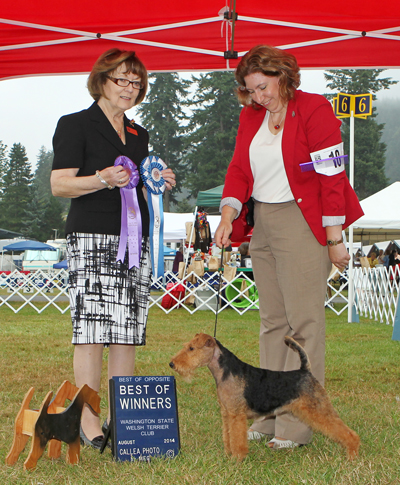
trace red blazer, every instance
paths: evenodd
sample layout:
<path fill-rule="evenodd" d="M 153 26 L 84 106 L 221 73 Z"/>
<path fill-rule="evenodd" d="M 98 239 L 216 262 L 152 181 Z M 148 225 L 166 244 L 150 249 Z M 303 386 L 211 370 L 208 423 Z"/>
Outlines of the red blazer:
<path fill-rule="evenodd" d="M 284 164 L 290 187 L 296 202 L 316 238 L 322 245 L 326 245 L 326 232 L 322 224 L 322 216 L 345 216 L 344 229 L 363 215 L 358 199 L 347 178 L 345 171 L 333 176 L 321 175 L 314 171 L 302 172 L 299 165 L 311 161 L 310 153 L 341 143 L 340 121 L 335 117 L 331 105 L 323 96 L 307 93 L 297 90 L 294 97 L 288 105 L 282 140 L 282 148 Z M 261 125 L 266 113 L 265 108 L 256 109 L 251 106 L 242 109 L 233 158 L 228 168 L 222 197 L 234 197 L 243 203 L 250 199 L 253 189 L 253 177 L 250 164 L 249 151 L 251 142 Z"/>

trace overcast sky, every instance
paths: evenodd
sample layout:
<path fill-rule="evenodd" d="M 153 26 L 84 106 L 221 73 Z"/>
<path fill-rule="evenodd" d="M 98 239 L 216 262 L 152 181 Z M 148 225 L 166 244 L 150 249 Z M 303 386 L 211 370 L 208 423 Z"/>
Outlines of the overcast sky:
<path fill-rule="evenodd" d="M 38 153 L 41 146 L 52 149 L 52 138 L 58 120 L 62 115 L 82 110 L 86 108 L 93 102 L 86 88 L 87 75 L 72 75 L 70 76 L 53 76 L 33 77 L 0 81 L 0 140 L 10 148 L 15 143 L 21 143 L 26 149 L 29 160 L 34 166 L 36 162 Z M 301 90 L 322 94 L 328 92 L 322 71 L 303 70 Z M 400 99 L 400 83 L 388 90 L 378 93 L 378 99 Z M 386 70 L 381 76 L 400 80 L 400 70 Z M 126 113 L 129 118 L 135 118 L 135 108 Z"/>

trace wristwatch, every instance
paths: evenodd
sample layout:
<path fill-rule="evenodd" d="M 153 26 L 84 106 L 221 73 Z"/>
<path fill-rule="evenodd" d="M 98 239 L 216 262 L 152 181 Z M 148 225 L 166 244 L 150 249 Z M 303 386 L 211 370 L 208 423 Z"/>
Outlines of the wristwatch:
<path fill-rule="evenodd" d="M 335 246 L 340 244 L 343 243 L 343 239 L 339 239 L 341 240 L 327 240 L 327 245 L 330 246 Z"/>

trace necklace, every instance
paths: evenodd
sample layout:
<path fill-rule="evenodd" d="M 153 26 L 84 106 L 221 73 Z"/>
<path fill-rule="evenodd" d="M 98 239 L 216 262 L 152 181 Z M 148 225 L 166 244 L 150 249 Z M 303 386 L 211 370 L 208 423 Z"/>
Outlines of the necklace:
<path fill-rule="evenodd" d="M 122 128 L 120 130 L 117 128 L 115 128 L 116 123 L 117 124 L 113 118 L 112 122 L 110 119 L 111 123 L 111 124 L 114 129 L 117 133 L 117 134 L 122 140 L 122 131 L 124 128 L 124 123 L 122 120 Z M 118 124 L 120 124 L 119 122 Z"/>
<path fill-rule="evenodd" d="M 113 122 L 112 124 L 113 128 L 114 128 L 118 135 L 121 140 L 122 136 L 123 124 L 121 129 L 117 129 L 114 124 Z"/>
<path fill-rule="evenodd" d="M 283 121 L 285 117 L 286 113 L 287 112 L 285 112 L 282 117 L 279 123 L 275 125 L 274 126 L 275 129 L 278 130 L 280 128 Z M 271 116 L 271 120 L 272 122 L 272 118 Z"/>

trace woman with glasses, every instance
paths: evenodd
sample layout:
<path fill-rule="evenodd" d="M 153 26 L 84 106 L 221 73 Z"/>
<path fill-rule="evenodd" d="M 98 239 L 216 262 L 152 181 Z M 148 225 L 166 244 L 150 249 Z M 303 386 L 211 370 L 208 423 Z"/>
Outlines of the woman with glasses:
<path fill-rule="evenodd" d="M 343 170 L 340 121 L 336 119 L 330 104 L 324 97 L 299 91 L 300 81 L 299 69 L 295 56 L 263 44 L 250 50 L 240 61 L 236 70 L 236 79 L 239 83 L 238 98 L 244 107 L 241 113 L 235 151 L 226 176 L 221 207 L 221 221 L 215 235 L 217 245 L 228 246 L 234 222 L 250 198 L 254 199 L 254 227 L 250 245 L 253 271 L 258 291 L 261 322 L 259 339 L 261 367 L 277 371 L 287 371 L 300 368 L 298 356 L 284 344 L 285 334 L 295 338 L 307 351 L 315 377 L 324 385 L 325 319 L 324 303 L 328 276 L 333 262 L 340 270 L 346 266 L 350 258 L 342 239 L 342 230 L 362 215 L 362 210 Z M 311 441 L 311 429 L 287 414 L 275 418 L 253 423 L 247 438 L 258 440 L 269 435 L 268 445 L 271 449 L 292 448 Z M 328 159 L 325 172 L 320 166 L 307 162 Z M 300 168 L 303 163 L 307 164 L 305 172 Z"/>
<path fill-rule="evenodd" d="M 140 212 L 142 239 L 136 243 L 140 256 L 139 265 L 130 267 L 128 249 L 123 251 L 124 258 L 117 260 L 121 228 L 121 189 L 131 184 L 132 173 L 125 165 L 113 165 L 118 156 L 128 157 L 138 169 L 142 160 L 148 156 L 149 132 L 125 116 L 125 111 L 140 103 L 144 99 L 148 86 L 147 70 L 134 52 L 112 49 L 99 56 L 88 78 L 88 89 L 95 102 L 87 109 L 62 117 L 59 121 L 53 138 L 54 158 L 51 180 L 52 191 L 55 196 L 71 198 L 71 204 L 66 223 L 67 251 L 68 256 L 71 312 L 73 326 L 74 370 L 77 387 L 87 384 L 96 391 L 100 391 L 103 347 L 109 346 L 108 377 L 134 374 L 135 348 L 145 344 L 151 274 L 149 243 L 149 214 L 141 179 L 133 190 L 136 195 L 136 210 Z M 101 448 L 103 434 L 99 418 L 86 406 L 83 411 L 81 423 L 81 442 L 96 448 Z M 175 176 L 170 168 L 162 171 L 168 191 L 175 185 Z"/>

